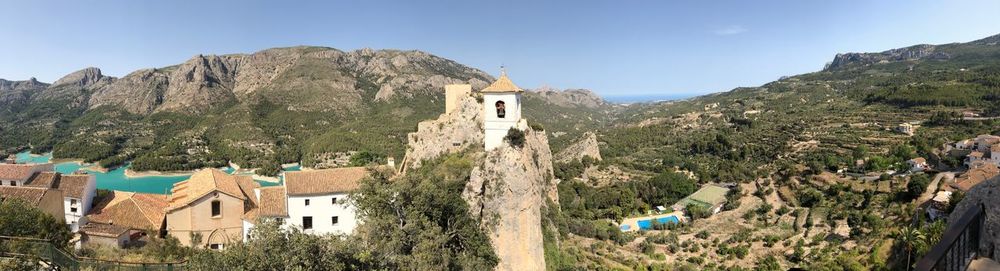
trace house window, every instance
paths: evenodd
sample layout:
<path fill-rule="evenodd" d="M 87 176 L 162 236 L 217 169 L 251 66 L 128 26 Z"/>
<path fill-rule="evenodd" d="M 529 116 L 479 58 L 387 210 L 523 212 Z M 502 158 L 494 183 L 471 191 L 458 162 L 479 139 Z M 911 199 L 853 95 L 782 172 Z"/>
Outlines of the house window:
<path fill-rule="evenodd" d="M 70 210 L 71 213 L 76 213 L 78 208 L 76 207 L 71 207 Z"/>
<path fill-rule="evenodd" d="M 220 250 L 224 247 L 223 246 L 222 244 L 211 244 L 209 245 L 210 249 L 215 250 Z"/>
<path fill-rule="evenodd" d="M 332 219 L 332 225 L 337 225 L 339 221 L 339 217 L 337 216 L 333 216 Z"/>
<path fill-rule="evenodd" d="M 77 204 L 77 200 L 75 199 L 70 199 L 70 205 L 75 205 Z"/>
<path fill-rule="evenodd" d="M 14 181 L 10 181 L 10 186 L 17 186 L 17 183 Z"/>
<path fill-rule="evenodd" d="M 215 200 L 211 202 L 211 213 L 212 217 L 217 217 L 221 216 L 221 202 L 217 200 Z"/>
<path fill-rule="evenodd" d="M 304 216 L 302 219 L 302 221 L 303 229 L 306 230 L 312 229 L 313 225 L 312 222 L 312 217 L 310 216 Z"/>
<path fill-rule="evenodd" d="M 337 198 L 335 197 L 333 197 L 331 201 L 331 204 L 336 205 L 337 203 Z"/>
<path fill-rule="evenodd" d="M 304 201 L 304 205 L 307 206 L 311 205 L 310 204 L 310 199 L 305 199 Z"/>
<path fill-rule="evenodd" d="M 505 103 L 502 101 L 497 101 L 495 105 L 498 119 L 499 118 L 505 118 Z"/>

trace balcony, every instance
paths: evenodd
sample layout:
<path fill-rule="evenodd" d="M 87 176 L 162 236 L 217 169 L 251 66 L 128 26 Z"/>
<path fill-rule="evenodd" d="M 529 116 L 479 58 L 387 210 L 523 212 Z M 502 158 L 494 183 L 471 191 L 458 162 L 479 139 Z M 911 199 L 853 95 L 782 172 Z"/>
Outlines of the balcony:
<path fill-rule="evenodd" d="M 915 270 L 924 271 L 953 271 L 976 270 L 998 270 L 1000 266 L 996 261 L 998 249 L 988 243 L 984 243 L 986 211 L 985 205 L 977 205 L 963 213 L 958 221 L 945 231 L 940 242 L 933 247 L 926 255 L 917 262 Z"/>

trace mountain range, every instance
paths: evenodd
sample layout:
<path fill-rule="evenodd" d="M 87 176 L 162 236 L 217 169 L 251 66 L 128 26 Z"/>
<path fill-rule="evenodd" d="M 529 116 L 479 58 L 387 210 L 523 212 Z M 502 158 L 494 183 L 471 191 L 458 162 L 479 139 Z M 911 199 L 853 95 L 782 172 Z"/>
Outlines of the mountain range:
<path fill-rule="evenodd" d="M 99 68 L 86 68 L 69 74 L 50 84 L 35 80 L 15 81 L 0 80 L 0 136 L 0 145 L 7 153 L 30 147 L 37 152 L 52 150 L 55 157 L 102 161 L 105 166 L 117 166 L 133 159 L 137 169 L 176 170 L 223 164 L 228 161 L 251 167 L 275 167 L 277 162 L 305 161 L 309 165 L 331 161 L 349 151 L 367 151 L 384 156 L 401 156 L 406 133 L 414 131 L 416 122 L 434 118 L 443 111 L 443 89 L 445 84 L 466 83 L 480 90 L 494 79 L 488 73 L 420 51 L 380 50 L 364 49 L 347 52 L 331 48 L 302 46 L 270 49 L 250 54 L 198 55 L 178 65 L 134 71 L 120 78 L 104 75 Z M 527 93 L 527 103 L 547 103 L 555 107 L 526 112 L 544 124 L 569 129 L 561 134 L 582 134 L 573 124 L 556 118 L 571 118 L 565 114 L 578 108 L 592 114 L 612 106 L 588 90 L 559 91 L 547 88 Z"/>

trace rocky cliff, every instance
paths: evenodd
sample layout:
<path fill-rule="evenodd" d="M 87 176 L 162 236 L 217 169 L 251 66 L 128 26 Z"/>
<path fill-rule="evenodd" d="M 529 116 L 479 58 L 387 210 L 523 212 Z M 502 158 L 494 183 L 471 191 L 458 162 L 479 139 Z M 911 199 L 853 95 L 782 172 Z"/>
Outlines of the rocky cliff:
<path fill-rule="evenodd" d="M 38 81 L 34 78 L 23 81 L 11 81 L 0 79 L 0 111 L 8 110 L 15 106 L 21 106 L 27 103 L 32 95 L 48 87 L 49 85 Z"/>
<path fill-rule="evenodd" d="M 824 70 L 831 70 L 848 67 L 857 66 L 862 66 L 874 64 L 923 59 L 935 59 L 942 60 L 951 58 L 950 54 L 943 52 L 938 52 L 938 46 L 924 44 L 901 48 L 894 49 L 877 53 L 849 53 L 837 54 L 834 59 Z"/>
<path fill-rule="evenodd" d="M 563 107 L 574 107 L 597 108 L 608 104 L 605 100 L 590 90 L 584 89 L 574 89 L 558 90 L 547 87 L 532 90 L 528 95 L 535 95 L 545 100 L 551 104 Z"/>
<path fill-rule="evenodd" d="M 382 50 L 364 49 L 346 52 L 331 48 L 301 46 L 270 49 L 250 54 L 210 55 L 198 55 L 178 65 L 161 68 L 137 70 L 121 78 L 104 76 L 98 68 L 87 68 L 67 75 L 29 98 L 33 103 L 48 100 L 72 100 L 74 105 L 89 109 L 105 106 L 114 106 L 139 115 L 162 111 L 196 113 L 231 104 L 267 100 L 297 111 L 330 111 L 355 109 L 362 103 L 432 93 L 447 84 L 466 83 L 482 88 L 492 78 L 484 72 L 464 66 L 453 61 L 418 51 Z"/>
<path fill-rule="evenodd" d="M 545 263 L 542 230 L 541 209 L 546 203 L 545 197 L 551 197 L 553 202 L 558 202 L 556 184 L 553 179 L 552 158 L 546 134 L 540 131 L 533 131 L 522 122 L 526 140 L 522 147 L 516 147 L 506 144 L 487 152 L 483 152 L 482 105 L 470 97 L 463 100 L 459 109 L 436 120 L 419 123 L 418 130 L 409 136 L 410 142 L 407 154 L 408 166 L 419 168 L 421 161 L 450 152 L 469 150 L 482 153 L 482 158 L 474 169 L 463 195 L 470 207 L 473 216 L 479 219 L 484 230 L 490 236 L 493 247 L 500 260 L 496 270 L 545 270 Z"/>
<path fill-rule="evenodd" d="M 602 160 L 596 134 L 592 132 L 586 132 L 579 140 L 565 148 L 556 155 L 556 161 L 565 163 L 576 160 L 580 160 L 588 156 L 596 160 Z"/>
<path fill-rule="evenodd" d="M 984 227 L 985 231 L 982 235 L 981 239 L 987 241 L 980 244 L 983 252 L 993 248 L 1000 248 L 1000 203 L 997 199 L 1000 195 L 1000 177 L 996 177 L 979 184 L 970 189 L 962 200 L 958 204 L 948 219 L 950 228 L 971 208 L 978 205 L 985 205 L 986 213 L 986 218 Z"/>

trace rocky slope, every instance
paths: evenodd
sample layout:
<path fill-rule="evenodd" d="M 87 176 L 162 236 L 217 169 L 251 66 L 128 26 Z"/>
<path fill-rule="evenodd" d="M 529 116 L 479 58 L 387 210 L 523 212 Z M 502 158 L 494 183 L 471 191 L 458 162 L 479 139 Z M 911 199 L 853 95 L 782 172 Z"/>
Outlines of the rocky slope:
<path fill-rule="evenodd" d="M 0 79 L 0 111 L 10 110 L 13 107 L 17 107 L 25 105 L 29 100 L 32 95 L 48 87 L 48 84 L 39 82 L 34 78 L 23 81 L 11 81 Z"/>
<path fill-rule="evenodd" d="M 586 89 L 574 89 L 558 90 L 547 87 L 532 90 L 528 95 L 534 95 L 546 100 L 549 103 L 557 106 L 566 107 L 582 107 L 595 109 L 607 105 L 609 103 L 595 93 Z"/>
<path fill-rule="evenodd" d="M 968 191 L 963 199 L 957 205 L 952 213 L 948 218 L 949 224 L 948 228 L 952 228 L 968 210 L 977 205 L 981 205 L 986 208 L 985 231 L 982 235 L 981 239 L 987 241 L 981 243 L 982 251 L 988 251 L 993 248 L 1000 247 L 1000 201 L 996 200 L 998 195 L 1000 195 L 1000 176 L 995 178 L 985 181 L 977 185 Z"/>
<path fill-rule="evenodd" d="M 861 66 L 874 64 L 923 59 L 949 59 L 952 55 L 942 52 L 936 52 L 937 46 L 924 44 L 889 50 L 878 53 L 849 53 L 837 54 L 834 59 L 824 70 L 832 70 L 849 66 Z"/>
<path fill-rule="evenodd" d="M 592 132 L 586 132 L 577 142 L 570 145 L 561 151 L 556 156 L 556 162 L 568 162 L 576 160 L 580 160 L 588 156 L 596 160 L 602 160 L 596 134 Z"/>
<path fill-rule="evenodd" d="M 479 218 L 483 228 L 491 238 L 491 242 L 500 260 L 496 270 L 545 270 L 541 215 L 541 209 L 546 203 L 546 196 L 558 203 L 556 185 L 553 179 L 552 159 L 546 134 L 541 131 L 533 131 L 523 123 L 521 128 L 526 130 L 526 142 L 520 149 L 506 144 L 483 154 L 482 105 L 471 97 L 463 100 L 459 109 L 436 120 L 421 123 L 417 131 L 409 135 L 410 143 L 405 161 L 411 167 L 419 167 L 422 160 L 433 158 L 445 153 L 467 150 L 482 153 L 479 165 L 474 168 L 462 197 L 469 203 L 473 217 Z"/>

